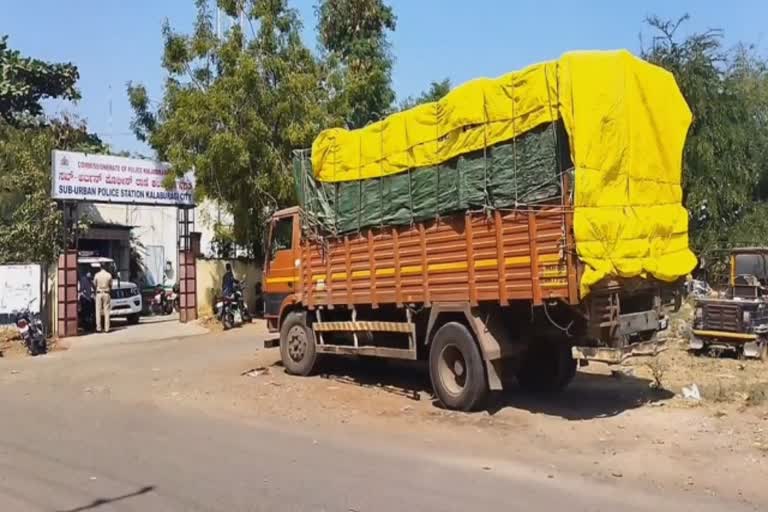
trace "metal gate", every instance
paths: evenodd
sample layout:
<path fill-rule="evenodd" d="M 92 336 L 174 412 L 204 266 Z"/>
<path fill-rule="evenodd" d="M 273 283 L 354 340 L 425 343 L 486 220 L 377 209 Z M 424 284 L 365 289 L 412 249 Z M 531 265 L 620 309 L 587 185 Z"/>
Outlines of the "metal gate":
<path fill-rule="evenodd" d="M 182 323 L 198 319 L 196 295 L 196 252 L 194 247 L 192 234 L 194 230 L 194 210 L 189 208 L 179 208 L 177 216 L 178 220 L 178 227 L 179 271 L 178 275 L 179 285 L 179 318 Z"/>

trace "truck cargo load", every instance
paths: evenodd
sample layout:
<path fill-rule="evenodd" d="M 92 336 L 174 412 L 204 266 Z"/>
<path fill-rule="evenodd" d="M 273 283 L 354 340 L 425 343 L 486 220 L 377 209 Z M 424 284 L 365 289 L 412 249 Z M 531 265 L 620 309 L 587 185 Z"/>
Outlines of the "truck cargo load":
<path fill-rule="evenodd" d="M 691 115 L 671 75 L 625 52 L 578 52 L 498 78 L 474 81 L 457 88 L 440 101 L 401 112 L 357 131 L 334 129 L 321 133 L 310 151 L 297 151 L 294 167 L 299 205 L 272 214 L 266 248 L 264 303 L 269 328 L 280 333 L 281 360 L 289 374 L 308 375 L 317 370 L 323 358 L 333 354 L 425 360 L 436 396 L 446 407 L 464 410 L 479 408 L 490 390 L 504 390 L 512 377 L 523 390 L 552 392 L 562 389 L 575 377 L 577 365 L 596 361 L 615 365 L 633 356 L 652 356 L 664 349 L 669 310 L 679 307 L 682 278 L 696 262 L 688 247 L 687 214 L 681 203 L 681 157 Z"/>
<path fill-rule="evenodd" d="M 624 51 L 567 53 L 557 60 L 543 63 L 493 79 L 478 79 L 458 87 L 438 102 L 421 105 L 358 130 L 330 129 L 321 133 L 314 142 L 310 156 L 300 151 L 294 163 L 298 197 L 308 219 L 322 234 L 337 235 L 385 225 L 405 225 L 446 214 L 470 210 L 525 208 L 558 201 L 562 173 L 574 173 L 574 231 L 578 258 L 585 266 L 579 289 L 585 296 L 592 285 L 609 276 L 650 276 L 670 282 L 691 272 L 697 260 L 688 247 L 688 215 L 682 204 L 681 175 L 683 146 L 692 115 L 671 74 Z"/>

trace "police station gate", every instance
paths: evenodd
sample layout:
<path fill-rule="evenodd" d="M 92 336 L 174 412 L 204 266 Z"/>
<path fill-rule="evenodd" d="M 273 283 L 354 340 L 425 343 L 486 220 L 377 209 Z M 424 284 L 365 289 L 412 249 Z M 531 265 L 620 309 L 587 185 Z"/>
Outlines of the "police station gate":
<path fill-rule="evenodd" d="M 194 185 L 194 175 L 190 172 L 179 178 L 172 178 L 173 172 L 168 164 L 156 161 L 54 150 L 52 154 L 52 198 L 60 202 L 64 216 L 63 238 L 65 242 L 64 252 L 59 256 L 56 297 L 58 322 L 57 329 L 59 337 L 78 336 L 78 239 L 77 235 L 78 215 L 78 202 L 161 206 L 175 206 L 177 210 L 177 234 L 179 301 L 179 321 L 186 322 L 197 319 L 196 280 L 196 256 L 199 252 L 198 241 L 193 235 L 195 222 Z"/>

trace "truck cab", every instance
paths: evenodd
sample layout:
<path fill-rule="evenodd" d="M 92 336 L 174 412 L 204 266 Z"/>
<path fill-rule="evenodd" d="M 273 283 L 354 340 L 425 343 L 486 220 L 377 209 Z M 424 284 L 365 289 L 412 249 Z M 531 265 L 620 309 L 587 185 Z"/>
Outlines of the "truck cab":
<path fill-rule="evenodd" d="M 764 360 L 768 354 L 768 248 L 764 247 L 734 248 L 730 253 L 730 262 L 729 285 L 723 297 L 701 297 L 696 300 L 692 334 L 689 345 L 690 349 L 697 352 L 734 352 L 739 356 Z"/>
<path fill-rule="evenodd" d="M 298 250 L 300 243 L 299 216 L 299 207 L 290 207 L 274 213 L 270 219 L 267 229 L 264 272 L 265 277 L 263 290 L 264 306 L 264 316 L 271 332 L 279 331 L 279 321 L 281 313 L 287 307 L 301 300 L 297 297 L 297 289 L 300 254 Z"/>

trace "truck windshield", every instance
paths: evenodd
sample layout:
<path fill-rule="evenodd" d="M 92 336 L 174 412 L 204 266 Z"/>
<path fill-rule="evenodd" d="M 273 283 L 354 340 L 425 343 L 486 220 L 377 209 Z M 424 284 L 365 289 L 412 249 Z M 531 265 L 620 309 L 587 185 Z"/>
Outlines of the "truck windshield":
<path fill-rule="evenodd" d="M 768 279 L 768 258 L 762 254 L 737 254 L 735 257 L 735 275 L 753 275 L 758 278 L 761 282 L 765 283 Z"/>
<path fill-rule="evenodd" d="M 277 220 L 272 231 L 272 238 L 270 248 L 271 257 L 273 258 L 277 251 L 291 249 L 292 245 L 293 219 L 291 216 Z"/>

